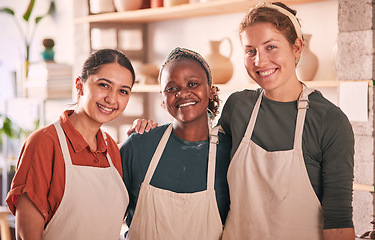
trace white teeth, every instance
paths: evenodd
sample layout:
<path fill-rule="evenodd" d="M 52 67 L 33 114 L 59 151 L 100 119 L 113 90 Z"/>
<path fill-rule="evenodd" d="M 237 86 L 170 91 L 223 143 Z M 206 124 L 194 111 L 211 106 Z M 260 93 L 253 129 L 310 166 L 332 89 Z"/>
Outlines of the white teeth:
<path fill-rule="evenodd" d="M 186 102 L 188 103 L 184 103 L 177 106 L 179 107 L 183 107 L 191 105 L 194 105 L 196 103 L 194 102 Z"/>
<path fill-rule="evenodd" d="M 277 70 L 275 69 L 269 69 L 271 70 L 263 71 L 264 72 L 259 71 L 259 75 L 264 76 L 270 75 L 271 74 L 275 72 Z"/>
<path fill-rule="evenodd" d="M 98 104 L 98 107 L 106 111 L 111 112 L 115 110 L 113 109 L 104 107 L 104 106 Z"/>

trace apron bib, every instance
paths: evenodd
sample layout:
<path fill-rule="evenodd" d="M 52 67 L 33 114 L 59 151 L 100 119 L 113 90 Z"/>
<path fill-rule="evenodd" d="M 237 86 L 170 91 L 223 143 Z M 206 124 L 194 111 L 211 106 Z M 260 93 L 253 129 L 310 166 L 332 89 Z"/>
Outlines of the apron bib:
<path fill-rule="evenodd" d="M 309 240 L 322 240 L 322 218 L 321 205 L 311 185 L 304 161 L 302 149 L 302 141 L 303 129 L 308 102 L 308 95 L 314 90 L 308 89 L 303 90 L 298 101 L 298 110 L 293 150 L 268 152 L 253 142 L 251 138 L 263 95 L 262 91 L 256 103 L 244 136 L 238 148 L 231 161 L 228 171 L 228 179 L 231 201 L 230 210 L 224 227 L 223 240 L 231 239 L 236 240 L 240 239 L 269 240 L 279 239 L 284 240 L 300 239 Z"/>
<path fill-rule="evenodd" d="M 177 193 L 151 186 L 150 182 L 162 154 L 166 145 L 172 130 L 172 123 L 166 130 L 162 137 L 151 161 L 140 189 L 138 200 L 133 219 L 127 235 L 126 239 L 137 240 L 154 240 L 159 239 L 164 240 L 168 239 L 189 240 L 217 240 L 221 238 L 222 230 L 222 224 L 217 205 L 214 187 L 216 154 L 216 150 L 218 128 L 214 128 L 210 135 L 210 141 L 207 180 L 207 190 L 194 193 Z"/>
<path fill-rule="evenodd" d="M 64 240 L 68 239 L 75 240 L 81 240 L 85 239 L 96 240 L 118 240 L 129 199 L 126 188 L 120 175 L 114 166 L 108 153 L 107 158 L 110 166 L 106 168 L 73 165 L 71 159 L 69 152 L 66 138 L 60 123 L 56 121 L 55 126 L 64 158 L 65 164 L 65 187 L 63 197 L 59 206 L 51 220 L 46 227 L 43 233 L 43 239 Z"/>

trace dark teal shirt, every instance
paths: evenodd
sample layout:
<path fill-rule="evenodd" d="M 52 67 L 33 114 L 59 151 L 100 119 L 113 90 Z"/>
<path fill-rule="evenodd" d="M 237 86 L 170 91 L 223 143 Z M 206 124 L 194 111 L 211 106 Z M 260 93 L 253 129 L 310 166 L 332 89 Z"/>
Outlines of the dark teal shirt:
<path fill-rule="evenodd" d="M 352 215 L 352 196 L 354 141 L 354 137 L 351 125 L 344 113 L 336 106 L 323 97 L 318 91 L 309 95 L 309 108 L 306 114 L 303 135 L 303 154 L 306 167 L 312 186 L 322 205 L 325 229 L 340 228 L 353 228 Z M 251 140 L 267 151 L 277 151 L 293 149 L 294 135 L 297 113 L 297 101 L 289 102 L 277 102 L 263 97 Z M 233 145 L 231 156 L 235 153 L 243 137 L 256 101 L 260 93 L 260 89 L 255 90 L 246 90 L 234 93 L 229 97 L 223 109 L 219 123 L 223 128 L 227 135 L 231 136 Z"/>
<path fill-rule="evenodd" d="M 151 180 L 150 184 L 155 187 L 168 190 L 179 193 L 192 193 L 207 190 L 207 174 L 209 143 L 209 140 L 194 142 L 186 141 L 176 136 L 173 130 Z M 128 213 L 126 221 L 128 226 L 130 226 L 135 209 L 141 185 L 143 181 L 150 162 L 160 140 L 168 125 L 163 125 L 152 130 L 148 133 L 141 134 L 132 134 L 126 141 L 120 149 L 123 169 L 123 179 L 129 193 L 130 200 L 127 213 Z M 229 208 L 230 203 L 228 186 L 226 178 L 228 168 L 230 161 L 231 139 L 223 133 L 219 133 L 219 143 L 217 146 L 215 177 L 215 190 L 218 207 L 222 222 L 224 224 Z"/>

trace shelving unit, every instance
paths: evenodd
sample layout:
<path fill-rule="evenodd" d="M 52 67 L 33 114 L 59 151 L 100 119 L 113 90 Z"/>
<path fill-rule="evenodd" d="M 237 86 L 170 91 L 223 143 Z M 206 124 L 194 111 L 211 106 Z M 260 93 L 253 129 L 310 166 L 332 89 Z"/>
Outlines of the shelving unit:
<path fill-rule="evenodd" d="M 152 8 L 130 11 L 119 12 L 98 14 L 76 18 L 75 21 L 76 24 L 83 23 L 96 23 L 113 22 L 142 23 L 147 23 L 151 22 L 172 20 L 204 16 L 226 14 L 246 11 L 251 7 L 257 4 L 260 0 L 214 0 L 208 2 L 184 4 L 171 7 Z M 323 0 L 285 0 L 284 3 L 288 5 L 304 4 L 312 2 L 325 1 Z"/>
<path fill-rule="evenodd" d="M 221 91 L 225 91 L 229 92 L 232 91 L 236 91 L 244 89 L 254 89 L 259 88 L 259 84 L 258 86 L 255 82 L 253 83 L 248 82 L 250 83 L 246 84 L 230 84 L 232 83 L 224 84 L 215 84 Z M 305 82 L 306 85 L 311 88 L 329 88 L 338 87 L 340 82 L 338 81 L 308 81 L 310 82 Z M 148 92 L 152 93 L 156 93 L 160 92 L 160 86 L 158 85 L 151 85 L 135 84 L 132 90 L 132 92 L 141 93 L 146 93 Z M 371 83 L 373 82 L 369 81 L 368 80 L 370 86 Z"/>
<path fill-rule="evenodd" d="M 76 17 L 74 21 L 78 29 L 87 30 L 86 26 L 89 26 L 90 35 L 89 36 L 90 41 L 92 29 L 106 30 L 111 29 L 116 33 L 117 49 L 122 51 L 133 60 L 136 60 L 147 63 L 148 62 L 147 55 L 148 50 L 147 48 L 153 40 L 149 38 L 147 29 L 148 24 L 157 22 L 179 20 L 207 16 L 216 16 L 235 13 L 244 13 L 257 4 L 260 0 L 213 0 L 205 2 L 184 4 L 171 7 L 152 8 L 129 11 L 91 14 L 89 12 L 77 12 Z M 153 94 L 161 92 L 159 85 L 146 85 L 136 84 L 133 88 L 132 92 L 143 99 L 142 107 L 143 107 L 142 118 L 148 118 L 150 105 L 148 98 Z M 121 43 L 130 38 L 121 38 L 121 31 L 132 31 L 137 28 L 142 34 L 142 41 L 143 49 L 140 51 L 130 51 L 121 47 Z M 249 82 L 244 84 L 231 82 L 218 86 L 222 93 L 228 93 L 244 89 L 256 89 L 259 85 Z M 338 86 L 340 82 L 334 81 L 313 81 L 306 84 L 315 88 L 333 88 Z M 323 1 L 327 0 L 285 0 L 284 3 L 291 6 L 296 5 Z M 78 6 L 88 5 L 89 0 L 80 0 Z M 132 123 L 131 117 L 127 120 L 122 118 L 120 124 Z M 87 34 L 79 34 L 84 36 L 87 41 Z M 91 50 L 93 50 L 91 41 Z"/>

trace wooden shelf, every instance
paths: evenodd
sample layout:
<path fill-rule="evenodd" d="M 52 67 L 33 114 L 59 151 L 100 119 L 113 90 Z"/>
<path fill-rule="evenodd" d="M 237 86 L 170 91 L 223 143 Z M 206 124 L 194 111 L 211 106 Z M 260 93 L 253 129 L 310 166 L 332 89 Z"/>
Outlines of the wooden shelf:
<path fill-rule="evenodd" d="M 226 14 L 240 12 L 246 12 L 251 7 L 259 2 L 259 0 L 213 0 L 208 2 L 198 3 L 184 4 L 171 7 L 152 8 L 130 11 L 107 13 L 98 14 L 76 18 L 74 22 L 77 24 L 81 23 L 108 22 L 106 23 L 115 22 L 142 23 L 180 19 L 204 16 Z M 325 0 L 284 0 L 283 2 L 288 5 L 292 5 L 323 1 Z"/>
<path fill-rule="evenodd" d="M 260 87 L 256 83 L 240 84 L 231 84 L 230 82 L 226 84 L 213 84 L 216 86 L 222 91 L 229 92 L 237 91 L 245 89 L 256 89 Z M 340 85 L 340 81 L 332 80 L 328 80 L 330 81 L 313 81 L 305 82 L 306 85 L 311 88 L 335 88 L 339 86 Z M 132 92 L 141 93 L 159 93 L 160 91 L 160 86 L 158 85 L 151 85 L 135 84 L 132 90 Z M 372 81 L 368 81 L 370 86 L 372 83 Z"/>

